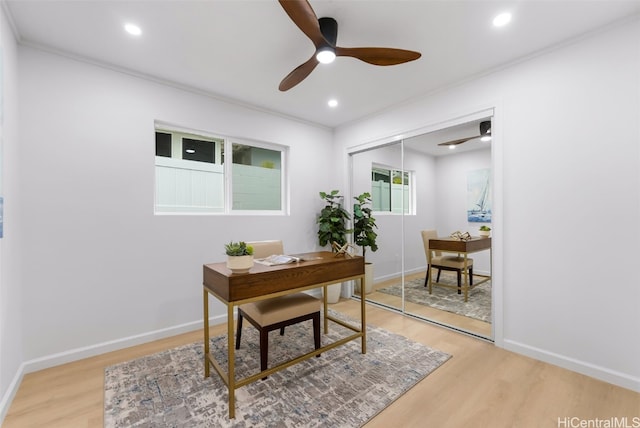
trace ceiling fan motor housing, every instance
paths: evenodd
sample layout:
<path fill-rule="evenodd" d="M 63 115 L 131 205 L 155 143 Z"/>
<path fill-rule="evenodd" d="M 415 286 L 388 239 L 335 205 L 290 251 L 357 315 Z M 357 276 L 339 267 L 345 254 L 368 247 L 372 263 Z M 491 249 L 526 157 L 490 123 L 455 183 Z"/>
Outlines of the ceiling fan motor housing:
<path fill-rule="evenodd" d="M 318 19 L 319 24 L 321 32 L 327 42 L 333 47 L 335 47 L 337 43 L 337 37 L 338 25 L 336 20 L 330 17 L 323 17 Z"/>
<path fill-rule="evenodd" d="M 491 134 L 491 121 L 484 121 L 479 124 L 480 129 L 480 135 L 484 135 Z"/>

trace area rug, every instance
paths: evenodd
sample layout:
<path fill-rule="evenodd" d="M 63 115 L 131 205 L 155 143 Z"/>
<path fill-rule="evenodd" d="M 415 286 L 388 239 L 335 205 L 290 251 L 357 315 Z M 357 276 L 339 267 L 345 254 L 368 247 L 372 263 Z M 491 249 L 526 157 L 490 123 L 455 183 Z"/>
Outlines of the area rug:
<path fill-rule="evenodd" d="M 491 281 L 488 281 L 472 289 L 469 293 L 468 302 L 464 302 L 464 298 L 463 294 L 457 294 L 457 290 L 446 287 L 433 286 L 431 296 L 428 291 L 428 287 L 424 287 L 425 278 L 424 277 L 405 282 L 405 299 L 410 302 L 423 305 L 450 312 L 490 323 L 491 321 Z M 395 296 L 401 296 L 401 285 L 399 282 L 391 286 L 379 289 L 377 291 Z M 457 281 L 455 273 L 442 272 L 440 282 L 447 284 L 456 285 Z"/>
<path fill-rule="evenodd" d="M 360 427 L 445 362 L 451 356 L 374 326 L 367 326 L 367 354 L 361 354 L 360 340 L 353 341 L 276 373 L 263 380 L 236 389 L 236 419 L 228 420 L 228 390 L 213 368 L 211 378 L 204 379 L 203 356 L 203 342 L 198 342 L 105 368 L 104 427 Z M 283 337 L 276 330 L 270 333 L 269 367 L 314 349 L 311 320 L 287 328 Z M 257 330 L 249 325 L 243 328 L 241 348 L 236 355 L 237 379 L 259 372 L 259 351 Z M 211 349 L 216 359 L 226 368 L 226 335 L 211 338 Z M 350 331 L 330 322 L 330 334 L 322 336 L 323 344 L 349 335 Z"/>

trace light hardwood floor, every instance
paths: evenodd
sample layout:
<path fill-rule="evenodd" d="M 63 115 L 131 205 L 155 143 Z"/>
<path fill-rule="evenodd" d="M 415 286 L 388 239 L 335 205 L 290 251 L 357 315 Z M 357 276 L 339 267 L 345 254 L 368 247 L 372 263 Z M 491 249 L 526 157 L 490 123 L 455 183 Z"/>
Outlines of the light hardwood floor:
<path fill-rule="evenodd" d="M 559 419 L 580 418 L 576 421 L 627 417 L 630 425 L 634 418 L 640 418 L 640 394 L 497 348 L 492 344 L 380 308 L 367 306 L 368 323 L 381 327 L 450 354 L 452 358 L 369 422 L 365 428 L 410 427 L 456 428 L 503 427 L 570 427 L 569 422 L 563 425 L 558 424 Z M 25 376 L 3 424 L 3 428 L 54 427 L 101 427 L 103 423 L 103 401 L 104 367 L 202 339 L 202 331 L 196 331 L 170 338 L 98 356 L 29 374 Z M 342 300 L 331 307 L 356 319 L 359 315 L 359 301 Z M 225 324 L 211 327 L 212 336 L 226 332 Z"/>

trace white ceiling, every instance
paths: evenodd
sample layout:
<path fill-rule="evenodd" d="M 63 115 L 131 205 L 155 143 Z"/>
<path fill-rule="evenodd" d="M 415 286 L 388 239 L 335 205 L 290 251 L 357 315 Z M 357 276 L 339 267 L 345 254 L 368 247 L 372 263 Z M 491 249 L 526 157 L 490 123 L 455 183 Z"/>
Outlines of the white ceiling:
<path fill-rule="evenodd" d="M 146 0 L 142 1 L 116 0 L 112 1 L 6 0 L 7 10 L 21 43 L 48 49 L 175 83 L 220 97 L 330 127 L 335 127 L 516 61 L 540 51 L 640 13 L 640 1 L 550 1 L 486 1 L 310 0 L 318 17 L 329 16 L 338 20 L 338 46 L 377 46 L 416 50 L 423 54 L 419 60 L 400 65 L 384 67 L 370 65 L 352 58 L 340 57 L 332 64 L 318 66 L 305 81 L 287 92 L 280 92 L 277 85 L 290 71 L 307 60 L 314 52 L 313 45 L 293 23 L 276 0 L 234 1 L 210 0 L 187 1 Z M 501 11 L 510 11 L 514 17 L 508 27 L 494 28 L 490 21 Z M 123 31 L 124 22 L 134 22 L 142 28 L 143 35 L 136 39 Z M 326 103 L 331 96 L 339 99 L 339 106 L 331 110 Z"/>

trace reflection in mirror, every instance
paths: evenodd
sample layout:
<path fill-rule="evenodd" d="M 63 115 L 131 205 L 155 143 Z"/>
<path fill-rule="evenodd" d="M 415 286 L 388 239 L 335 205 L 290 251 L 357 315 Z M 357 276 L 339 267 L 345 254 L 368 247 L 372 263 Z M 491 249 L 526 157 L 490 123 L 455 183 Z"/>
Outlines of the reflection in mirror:
<path fill-rule="evenodd" d="M 440 275 L 438 282 L 453 287 L 433 286 L 431 295 L 426 286 L 427 258 L 422 234 L 423 230 L 435 230 L 438 237 L 447 237 L 455 231 L 467 232 L 478 240 L 481 226 L 491 227 L 491 118 L 487 117 L 452 127 L 406 139 L 401 142 L 352 155 L 352 194 L 357 195 L 365 191 L 372 193 L 375 217 L 379 228 L 379 250 L 375 253 L 367 252 L 367 262 L 373 262 L 374 268 L 373 286 L 365 298 L 369 301 L 483 337 L 491 338 L 491 281 L 480 283 L 491 271 L 490 251 L 475 252 L 467 256 L 473 260 L 473 279 L 478 285 L 469 291 L 468 302 L 464 301 L 463 294 L 457 294 L 457 271 L 432 269 L 433 281 Z M 445 256 L 459 256 L 448 252 Z"/>
<path fill-rule="evenodd" d="M 409 183 L 402 184 L 402 147 L 400 142 L 387 145 L 351 155 L 351 193 L 354 197 L 368 191 L 372 196 L 372 203 L 373 215 L 378 227 L 376 231 L 378 235 L 376 241 L 379 250 L 374 252 L 369 249 L 365 252 L 366 260 L 365 296 L 369 301 L 373 295 L 376 302 L 387 307 L 402 311 L 402 296 L 384 295 L 375 291 L 379 284 L 390 278 L 396 279 L 402 272 L 402 239 L 401 234 L 402 226 L 403 196 L 409 187 Z"/>

